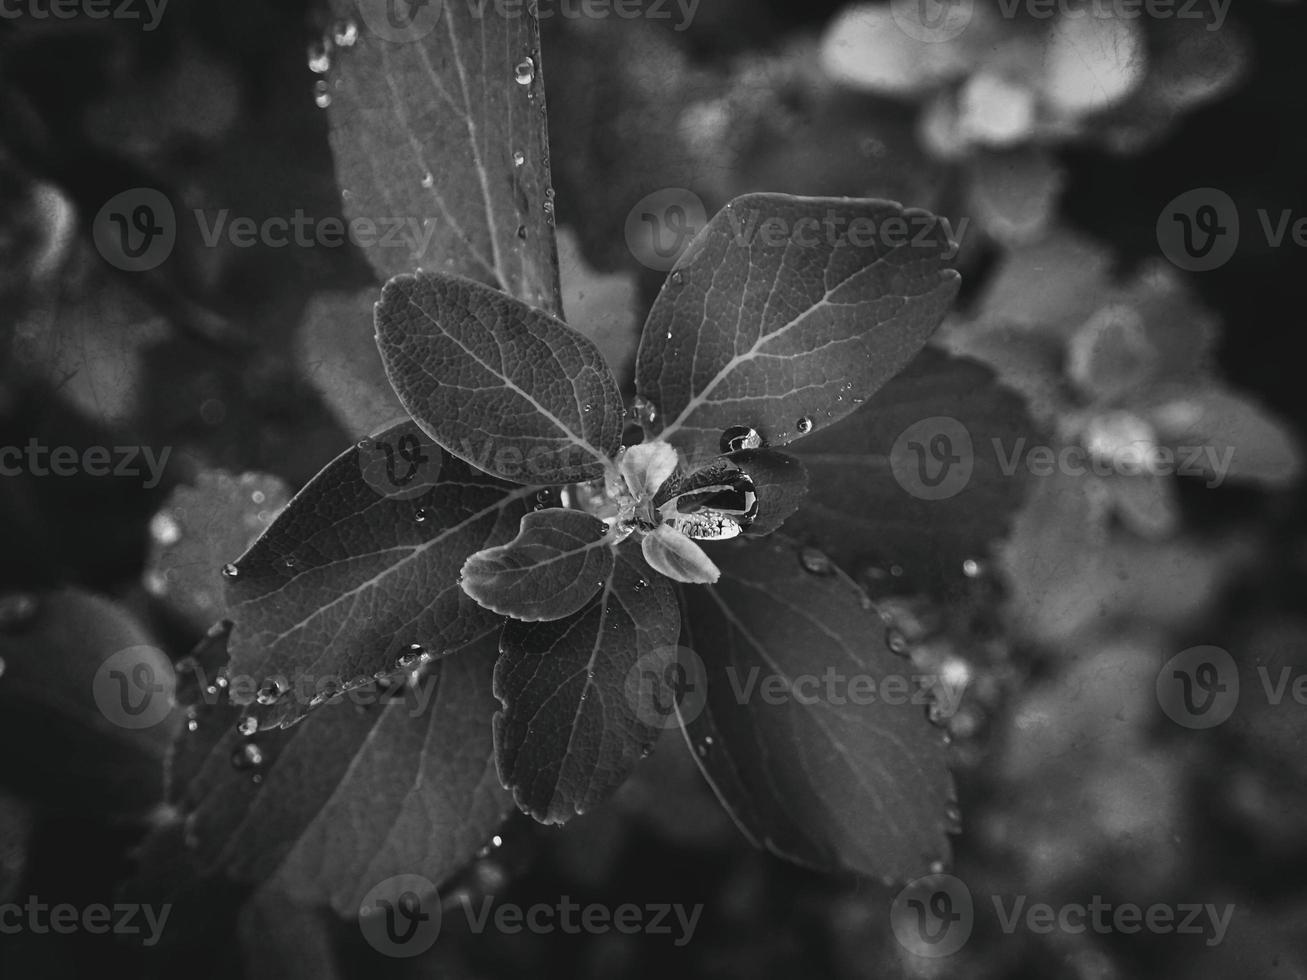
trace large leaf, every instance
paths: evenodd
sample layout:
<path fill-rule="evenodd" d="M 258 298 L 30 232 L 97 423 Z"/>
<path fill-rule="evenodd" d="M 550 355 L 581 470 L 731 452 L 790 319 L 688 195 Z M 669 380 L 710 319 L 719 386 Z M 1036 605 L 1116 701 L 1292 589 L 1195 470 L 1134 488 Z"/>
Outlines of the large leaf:
<path fill-rule="evenodd" d="M 989 369 L 969 359 L 950 356 L 931 347 L 851 417 L 791 449 L 809 470 L 809 494 L 798 512 L 786 525 L 787 533 L 812 538 L 850 574 L 871 565 L 902 568 L 910 582 L 935 594 L 949 594 L 964 587 L 963 562 L 986 557 L 992 543 L 1002 538 L 1028 492 L 1031 476 L 1020 456 L 1046 441 L 1028 418 L 1021 397 L 1000 386 Z M 932 443 L 947 438 L 944 463 L 930 456 Z"/>
<path fill-rule="evenodd" d="M 556 313 L 560 311 L 557 252 L 554 239 L 544 89 L 541 73 L 537 18 L 524 8 L 506 12 L 500 5 L 455 3 L 396 4 L 381 0 L 331 0 L 336 13 L 358 27 L 338 36 L 327 56 L 330 135 L 347 218 L 377 222 L 378 230 L 403 229 L 390 243 L 382 236 L 364 252 L 382 279 L 424 267 L 463 274 L 498 287 L 529 304 Z"/>
<path fill-rule="evenodd" d="M 510 621 L 504 628 L 494 690 L 504 708 L 495 717 L 495 741 L 500 777 L 512 790 L 519 807 L 544 823 L 562 823 L 604 801 L 624 780 L 666 727 L 655 706 L 673 696 L 664 686 L 664 669 L 675 659 L 680 617 L 671 584 L 645 565 L 633 540 L 627 542 L 616 552 L 616 561 L 599 594 L 585 609 L 562 621 L 533 624 Z M 640 682 L 653 676 L 653 685 Z"/>
<path fill-rule="evenodd" d="M 751 840 L 777 855 L 824 870 L 848 869 L 882 878 L 900 879 L 925 872 L 934 861 L 947 859 L 952 780 L 946 768 L 944 733 L 929 723 L 922 700 L 906 693 L 905 660 L 894 656 L 883 643 L 884 627 L 859 589 L 827 562 L 804 562 L 796 543 L 777 537 L 722 545 L 712 553 L 723 573 L 718 585 L 682 589 L 686 642 L 705 662 L 707 698 L 697 713 L 678 705 L 695 758 L 726 808 Z"/>
<path fill-rule="evenodd" d="M 939 324 L 958 289 L 959 275 L 944 265 L 955 249 L 944 223 L 931 214 L 882 201 L 751 195 L 732 200 L 691 243 L 657 298 L 645 327 L 637 361 L 637 392 L 654 403 L 664 425 L 662 435 L 694 463 L 718 453 L 721 432 L 735 425 L 758 429 L 765 443 L 778 446 L 846 417 L 909 362 Z"/>
<path fill-rule="evenodd" d="M 593 343 L 560 321 L 468 279 L 431 273 L 393 278 L 385 287 L 376 314 L 377 338 L 388 376 L 406 410 L 448 451 L 484 471 L 515 482 L 536 485 L 558 485 L 598 478 L 620 443 L 623 405 L 616 382 Z"/>
<path fill-rule="evenodd" d="M 520 533 L 512 542 L 473 555 L 462 569 L 462 588 L 486 609 L 520 620 L 534 622 L 563 619 L 582 609 L 610 576 L 615 556 L 607 524 L 584 512 L 553 508 L 525 515 Z"/>
<path fill-rule="evenodd" d="M 495 775 L 491 729 L 495 701 L 490 691 L 498 631 L 493 631 L 457 654 L 430 665 L 426 673 L 360 688 L 314 712 L 298 726 L 245 739 L 235 728 L 236 710 L 223 703 L 200 707 L 195 732 L 182 735 L 174 757 L 174 776 L 185 788 L 178 802 L 184 817 L 187 872 L 175 872 L 178 825 L 161 830 L 146 848 L 143 878 L 156 887 L 185 890 L 187 875 L 265 885 L 304 904 L 329 904 L 343 915 L 355 916 L 362 898 L 386 877 L 417 873 L 438 884 L 468 862 L 513 806 Z"/>
<path fill-rule="evenodd" d="M 228 614 L 236 623 L 231 642 L 232 694 L 237 703 L 250 704 L 261 689 L 274 697 L 258 699 L 261 726 L 287 725 L 304 716 L 331 687 L 363 685 L 376 674 L 397 672 L 423 653 L 436 658 L 485 633 L 496 619 L 460 590 L 457 574 L 470 554 L 512 539 L 533 495 L 530 490 L 504 484 L 444 455 L 408 420 L 356 446 L 332 462 L 297 495 L 270 528 L 238 562 L 227 582 Z"/>

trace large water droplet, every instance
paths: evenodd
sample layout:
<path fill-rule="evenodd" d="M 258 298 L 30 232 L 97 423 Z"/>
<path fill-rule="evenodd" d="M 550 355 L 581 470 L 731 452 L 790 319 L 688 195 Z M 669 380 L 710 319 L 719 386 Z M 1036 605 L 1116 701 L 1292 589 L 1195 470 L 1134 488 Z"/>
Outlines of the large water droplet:
<path fill-rule="evenodd" d="M 800 551 L 800 562 L 803 568 L 810 573 L 817 575 L 829 575 L 834 573 L 834 565 L 830 558 L 818 548 L 810 546 L 805 546 Z"/>
<path fill-rule="evenodd" d="M 275 704 L 284 697 L 288 690 L 288 685 L 284 679 L 279 677 L 268 677 L 260 686 L 256 694 L 256 700 L 259 705 L 270 706 Z"/>
<path fill-rule="evenodd" d="M 421 643 L 412 643 L 396 661 L 396 668 L 400 670 L 409 670 L 430 657 L 426 649 Z"/>
<path fill-rule="evenodd" d="M 330 49 L 325 40 L 319 40 L 310 44 L 308 50 L 308 66 L 313 73 L 322 74 L 328 72 L 331 66 Z"/>
<path fill-rule="evenodd" d="M 814 427 L 814 422 L 810 417 L 804 416 L 797 420 L 796 425 L 798 431 L 801 435 L 805 435 L 811 432 Z"/>
<path fill-rule="evenodd" d="M 27 593 L 11 593 L 0 598 L 0 631 L 12 631 L 20 628 L 27 624 L 36 614 L 38 607 L 38 600 L 34 595 Z"/>
<path fill-rule="evenodd" d="M 515 79 L 518 84 L 524 86 L 528 86 L 534 81 L 536 69 L 534 58 L 527 57 L 516 66 L 515 73 Z"/>
<path fill-rule="evenodd" d="M 729 453 L 744 450 L 759 449 L 763 444 L 761 434 L 753 428 L 748 426 L 732 426 L 723 431 L 720 441 L 720 448 L 722 453 Z"/>

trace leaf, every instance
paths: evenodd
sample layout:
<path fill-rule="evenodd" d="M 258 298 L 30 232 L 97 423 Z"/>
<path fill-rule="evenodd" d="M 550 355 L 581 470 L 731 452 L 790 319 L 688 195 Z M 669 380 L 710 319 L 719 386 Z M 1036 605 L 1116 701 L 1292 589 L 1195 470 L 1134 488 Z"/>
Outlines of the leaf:
<path fill-rule="evenodd" d="M 922 699 L 891 693 L 888 678 L 905 679 L 907 660 L 895 657 L 883 643 L 884 627 L 862 592 L 833 567 L 820 574 L 805 569 L 794 542 L 775 536 L 763 540 L 734 542 L 713 551 L 723 576 L 715 586 L 683 589 L 684 642 L 705 661 L 706 701 L 685 700 L 678 708 L 695 758 L 724 806 L 751 841 L 781 857 L 822 870 L 846 869 L 886 879 L 905 879 L 948 857 L 947 810 L 954 797 L 943 732 L 929 723 Z M 824 677 L 846 678 L 827 697 Z M 867 685 L 874 685 L 874 702 L 866 703 Z"/>
<path fill-rule="evenodd" d="M 491 684 L 497 629 L 455 654 L 433 664 L 413 683 L 401 678 L 359 689 L 323 707 L 289 730 L 261 733 L 251 743 L 235 730 L 236 711 L 222 704 L 200 709 L 200 731 L 181 738 L 216 738 L 206 753 L 188 758 L 182 806 L 193 874 L 206 878 L 219 876 L 281 892 L 300 904 L 328 904 L 343 916 L 356 916 L 362 898 L 382 880 L 397 874 L 420 874 L 437 884 L 467 864 L 512 807 L 508 795 L 500 786 L 493 767 Z M 144 877 L 164 869 L 162 887 L 180 888 L 187 884 L 166 870 L 175 832 L 171 827 L 147 844 Z M 263 765 L 232 765 L 248 743 L 258 746 Z"/>
<path fill-rule="evenodd" d="M 687 584 L 710 584 L 716 582 L 720 576 L 720 572 L 699 545 L 688 536 L 665 523 L 647 533 L 641 543 L 643 558 L 656 572 L 676 582 Z"/>
<path fill-rule="evenodd" d="M 238 575 L 227 580 L 228 613 L 236 623 L 231 642 L 232 693 L 237 704 L 250 704 L 268 681 L 279 683 L 276 703 L 260 705 L 260 725 L 289 725 L 305 715 L 326 687 L 364 683 L 377 673 L 394 674 L 415 645 L 431 656 L 441 656 L 484 634 L 496 620 L 459 589 L 457 575 L 469 555 L 512 539 L 534 493 L 493 479 L 442 453 L 408 420 L 346 451 L 310 482 L 235 566 Z"/>
<path fill-rule="evenodd" d="M 587 481 L 603 475 L 606 462 L 619 447 L 624 409 L 615 381 L 594 344 L 557 319 L 531 309 L 486 286 L 453 276 L 421 274 L 394 278 L 384 287 L 376 315 L 377 337 L 389 379 L 406 409 L 445 450 L 482 470 L 511 481 L 541 486 Z"/>
<path fill-rule="evenodd" d="M 328 78 L 330 136 L 347 219 L 376 222 L 378 236 L 365 255 L 382 280 L 425 267 L 463 274 L 498 288 L 533 306 L 558 314 L 561 308 L 554 236 L 544 88 L 540 62 L 537 18 L 523 7 L 510 13 L 492 4 L 434 3 L 412 6 L 410 25 L 394 28 L 394 6 L 371 0 L 357 6 L 350 0 L 331 0 L 336 15 L 360 25 L 356 41 L 331 50 Z M 514 84 L 519 67 L 531 61 L 531 83 Z"/>
<path fill-rule="evenodd" d="M 121 606 L 79 590 L 65 589 L 40 594 L 12 593 L 0 596 L 0 666 L 0 735 L 10 747 L 0 783 L 41 804 L 72 811 L 138 817 L 162 803 L 164 788 L 164 757 L 181 720 L 171 703 L 175 680 L 170 661 L 143 626 Z"/>
<path fill-rule="evenodd" d="M 582 512 L 553 508 L 525 515 L 519 535 L 509 543 L 470 556 L 462 571 L 462 589 L 484 608 L 526 622 L 550 621 L 566 618 L 584 607 L 613 572 L 614 552 L 606 523 Z"/>
<path fill-rule="evenodd" d="M 945 596 L 964 587 L 963 562 L 984 557 L 993 542 L 1001 540 L 1029 492 L 1030 472 L 1022 461 L 1025 453 L 1046 441 L 1027 417 L 1022 399 L 996 383 L 991 370 L 969 359 L 954 357 L 931 347 L 853 416 L 792 448 L 809 472 L 809 493 L 802 507 L 786 524 L 786 533 L 815 541 L 843 569 L 855 575 L 869 565 L 901 567 L 914 585 Z M 947 439 L 946 463 L 930 458 L 931 446 L 940 437 Z"/>
<path fill-rule="evenodd" d="M 665 424 L 661 436 L 677 447 L 693 466 L 718 453 L 722 430 L 739 425 L 757 428 L 767 445 L 778 446 L 844 418 L 908 363 L 940 323 L 958 289 L 959 275 L 943 265 L 955 250 L 944 222 L 929 213 L 881 201 L 749 195 L 730 202 L 691 243 L 659 295 L 646 323 L 637 360 L 637 391 L 656 405 Z"/>
<path fill-rule="evenodd" d="M 600 592 L 585 609 L 564 620 L 534 625 L 511 621 L 504 628 L 493 688 L 503 707 L 495 718 L 495 745 L 500 777 L 520 807 L 541 822 L 560 824 L 604 801 L 623 781 L 665 727 L 642 699 L 664 696 L 662 685 L 654 691 L 631 680 L 651 671 L 658 678 L 675 657 L 680 617 L 670 583 L 647 567 L 630 541 L 616 551 L 616 560 Z"/>

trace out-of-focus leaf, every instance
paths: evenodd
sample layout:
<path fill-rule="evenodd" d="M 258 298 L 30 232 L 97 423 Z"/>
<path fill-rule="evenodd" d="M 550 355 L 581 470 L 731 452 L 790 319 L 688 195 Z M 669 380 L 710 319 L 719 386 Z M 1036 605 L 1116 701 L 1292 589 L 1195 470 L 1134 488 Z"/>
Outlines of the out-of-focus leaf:
<path fill-rule="evenodd" d="M 290 499 L 289 488 L 276 477 L 250 473 L 237 477 L 217 471 L 201 471 L 193 486 L 179 486 L 151 522 L 151 553 L 145 576 L 146 589 L 162 604 L 197 630 L 206 629 L 224 616 L 226 608 L 221 568 L 235 555 L 243 553 L 268 526 Z"/>
<path fill-rule="evenodd" d="M 402 227 L 398 244 L 381 237 L 365 253 L 382 280 L 424 267 L 462 274 L 499 288 L 533 306 L 558 314 L 560 307 L 543 80 L 536 15 L 524 7 L 511 12 L 493 4 L 435 3 L 414 5 L 405 15 L 380 0 L 331 0 L 335 14 L 357 26 L 350 43 L 328 41 L 326 89 L 333 150 L 347 218 L 376 221 L 378 228 Z"/>
<path fill-rule="evenodd" d="M 446 451 L 485 471 L 520 484 L 557 485 L 596 479 L 619 446 L 624 408 L 615 380 L 595 345 L 561 321 L 468 279 L 443 275 L 398 276 L 385 286 L 376 315 L 377 337 L 388 375 L 405 408 Z"/>
<path fill-rule="evenodd" d="M 235 566 L 236 575 L 227 578 L 228 615 L 236 624 L 231 641 L 232 697 L 238 704 L 251 704 L 269 684 L 277 688 L 256 707 L 261 726 L 288 725 L 304 716 L 327 685 L 360 686 L 378 673 L 394 674 L 419 651 L 438 658 L 483 634 L 496 619 L 460 590 L 457 575 L 469 555 L 513 538 L 534 492 L 495 480 L 442 453 L 413 422 L 403 422 L 349 449 L 314 478 Z"/>
<path fill-rule="evenodd" d="M 721 432 L 735 425 L 758 429 L 767 444 L 779 446 L 831 424 L 852 412 L 912 359 L 941 321 L 958 288 L 959 276 L 944 264 L 954 251 L 945 225 L 932 214 L 881 201 L 802 198 L 760 194 L 738 198 L 723 209 L 689 246 L 660 293 L 646 323 L 637 361 L 637 391 L 657 407 L 663 425 L 662 437 L 677 447 L 692 466 L 718 454 Z"/>
<path fill-rule="evenodd" d="M 264 885 L 303 904 L 328 904 L 343 916 L 356 916 L 362 898 L 385 878 L 400 874 L 419 874 L 438 884 L 469 861 L 512 807 L 494 772 L 491 725 L 495 702 L 490 690 L 497 636 L 495 630 L 408 681 L 403 677 L 357 689 L 319 709 L 290 730 L 266 732 L 247 740 L 236 728 L 237 711 L 222 703 L 198 709 L 198 731 L 181 736 L 175 776 L 185 789 L 180 802 L 194 874 Z M 175 858 L 176 827 L 163 828 L 145 848 L 144 879 Z M 188 738 L 207 742 L 203 753 L 185 752 Z M 168 887 L 182 888 L 186 882 L 170 881 Z"/>
<path fill-rule="evenodd" d="M 675 657 L 680 619 L 671 584 L 644 564 L 633 541 L 626 543 L 616 551 L 616 560 L 599 593 L 585 609 L 562 621 L 533 624 L 510 621 L 504 628 L 494 690 L 503 707 L 495 719 L 495 744 L 501 780 L 511 788 L 519 807 L 544 823 L 561 823 L 596 806 L 619 787 L 665 726 L 656 706 L 673 697 L 662 674 Z"/>
<path fill-rule="evenodd" d="M 1023 454 L 1044 441 L 1026 413 L 1022 398 L 999 384 L 989 369 L 969 359 L 953 357 L 931 347 L 850 418 L 791 448 L 810 472 L 808 498 L 786 525 L 787 534 L 812 537 L 843 569 L 854 574 L 867 565 L 901 566 L 915 586 L 945 595 L 963 587 L 963 562 L 983 557 L 1005 533 L 1028 492 L 1029 474 Z M 938 440 L 944 440 L 941 458 L 932 457 Z"/>
<path fill-rule="evenodd" d="M 117 815 L 138 815 L 163 801 L 164 757 L 180 720 L 172 705 L 174 678 L 171 663 L 138 622 L 113 602 L 71 589 L 36 595 L 10 594 L 0 596 L 0 665 L 0 736 L 12 747 L 2 773 L 5 784 L 32 798 L 61 807 L 88 808 Z"/>
<path fill-rule="evenodd" d="M 611 574 L 614 559 L 607 524 L 586 513 L 554 508 L 528 514 L 522 520 L 520 534 L 509 543 L 472 555 L 462 569 L 462 589 L 486 609 L 526 622 L 554 621 L 571 616 L 585 606 Z"/>
<path fill-rule="evenodd" d="M 848 869 L 885 879 L 905 879 L 948 857 L 948 809 L 954 796 L 942 731 L 929 723 L 924 700 L 912 695 L 904 664 L 883 644 L 884 629 L 863 592 L 829 563 L 805 564 L 796 543 L 775 536 L 763 540 L 728 544 L 713 551 L 724 573 L 718 585 L 683 589 L 685 643 L 700 654 L 706 669 L 706 701 L 698 714 L 687 712 L 688 698 L 679 704 L 688 738 L 703 772 L 744 833 L 759 846 L 796 862 L 824 870 Z M 822 678 L 830 676 L 846 680 L 825 697 Z M 904 681 L 902 697 L 890 694 L 889 677 Z M 876 695 L 864 704 L 869 688 Z"/>

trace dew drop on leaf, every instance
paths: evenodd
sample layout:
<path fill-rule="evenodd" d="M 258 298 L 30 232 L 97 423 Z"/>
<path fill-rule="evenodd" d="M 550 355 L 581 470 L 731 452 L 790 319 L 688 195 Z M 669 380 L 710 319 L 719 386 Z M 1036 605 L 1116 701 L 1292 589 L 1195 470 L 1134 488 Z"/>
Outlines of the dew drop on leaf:
<path fill-rule="evenodd" d="M 519 150 L 513 154 L 513 161 L 515 166 L 520 167 L 524 166 L 526 162 L 526 156 L 524 152 Z"/>
<path fill-rule="evenodd" d="M 187 721 L 186 726 L 188 732 L 193 733 L 197 732 L 199 727 L 199 723 L 196 719 L 192 718 Z"/>
<path fill-rule="evenodd" d="M 720 441 L 721 452 L 728 453 L 744 450 L 759 449 L 763 443 L 760 433 L 748 426 L 732 426 L 723 431 Z"/>
<path fill-rule="evenodd" d="M 415 643 L 410 645 L 400 657 L 396 660 L 396 668 L 400 670 L 406 670 L 412 668 L 428 657 L 427 652 L 423 644 Z"/>
<path fill-rule="evenodd" d="M 239 574 L 239 570 L 234 563 L 228 563 L 222 567 L 222 575 L 227 578 L 236 578 Z"/>
<path fill-rule="evenodd" d="M 527 237 L 527 230 L 525 225 L 519 225 L 517 231 L 517 237 L 521 240 L 525 241 Z"/>
<path fill-rule="evenodd" d="M 427 172 L 422 176 L 420 183 L 424 189 L 430 189 L 434 187 L 435 179 L 433 173 Z"/>
<path fill-rule="evenodd" d="M 805 435 L 811 432 L 814 427 L 813 421 L 810 417 L 804 416 L 797 420 L 796 425 L 799 433 Z"/>
<path fill-rule="evenodd" d="M 631 416 L 643 426 L 651 425 L 658 419 L 658 409 L 654 402 L 643 396 L 638 396 L 632 401 Z"/>
<path fill-rule="evenodd" d="M 683 284 L 684 276 L 682 272 L 678 270 L 672 273 L 671 278 L 671 282 L 675 285 L 679 286 Z M 670 332 L 668 335 L 668 339 L 670 339 Z"/>
<path fill-rule="evenodd" d="M 248 742 L 234 752 L 231 760 L 233 767 L 240 770 L 255 769 L 261 767 L 264 762 L 264 755 L 262 750 L 256 743 Z"/>
<path fill-rule="evenodd" d="M 534 81 L 536 69 L 534 59 L 528 56 L 516 66 L 515 73 L 515 79 L 518 84 L 524 86 L 528 86 Z"/>
<path fill-rule="evenodd" d="M 358 41 L 359 33 L 357 24 L 351 20 L 337 22 L 334 31 L 334 42 L 338 47 L 347 48 L 351 47 Z"/>
<path fill-rule="evenodd" d="M 318 108 L 326 109 L 332 104 L 332 98 L 328 84 L 325 80 L 319 79 L 314 86 L 314 101 Z"/>
<path fill-rule="evenodd" d="M 331 63 L 329 45 L 323 40 L 319 40 L 310 44 L 308 50 L 308 66 L 313 73 L 323 74 L 330 70 Z"/>
<path fill-rule="evenodd" d="M 281 565 L 288 570 L 292 570 L 296 568 L 298 564 L 298 559 L 293 555 L 286 555 L 281 560 Z"/>
<path fill-rule="evenodd" d="M 805 546 L 800 551 L 800 562 L 803 568 L 810 573 L 817 575 L 831 575 L 834 571 L 834 566 L 830 558 L 818 548 L 810 546 Z"/>
<path fill-rule="evenodd" d="M 428 520 L 428 513 L 426 509 L 420 508 L 415 512 L 414 517 L 415 523 L 422 524 Z"/>
<path fill-rule="evenodd" d="M 252 715 L 242 718 L 237 727 L 240 734 L 247 737 L 251 736 L 257 733 L 259 728 L 259 723 L 256 717 Z"/>
<path fill-rule="evenodd" d="M 287 692 L 287 685 L 280 677 L 269 677 L 261 684 L 256 694 L 256 700 L 259 705 L 268 706 L 276 704 Z"/>
<path fill-rule="evenodd" d="M 896 627 L 892 627 L 886 630 L 885 637 L 885 641 L 886 645 L 890 651 L 901 656 L 906 656 L 910 651 L 910 644 L 906 636 L 901 630 Z"/>
<path fill-rule="evenodd" d="M 981 575 L 982 568 L 979 562 L 973 559 L 968 559 L 963 562 L 962 568 L 964 576 L 975 579 Z"/>

